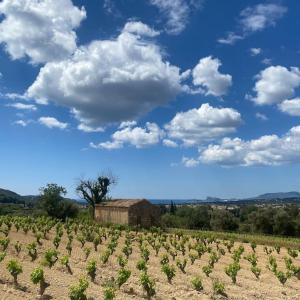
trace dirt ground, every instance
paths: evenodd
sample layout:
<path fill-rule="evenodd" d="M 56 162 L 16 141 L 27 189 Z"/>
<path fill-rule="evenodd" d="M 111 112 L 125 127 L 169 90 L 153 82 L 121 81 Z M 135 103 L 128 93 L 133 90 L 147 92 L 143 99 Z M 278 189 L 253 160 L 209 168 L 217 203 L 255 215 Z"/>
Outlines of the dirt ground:
<path fill-rule="evenodd" d="M 151 252 L 148 272 L 151 277 L 155 279 L 156 287 L 156 296 L 152 299 L 169 300 L 190 299 L 216 299 L 225 298 L 221 296 L 213 296 L 212 279 L 220 279 L 225 285 L 227 299 L 234 299 L 238 300 L 249 299 L 273 300 L 278 299 L 300 300 L 300 281 L 293 277 L 289 279 L 283 287 L 271 271 L 267 269 L 267 255 L 263 250 L 263 246 L 257 246 L 258 265 L 262 271 L 260 279 L 256 279 L 250 270 L 250 263 L 242 258 L 240 262 L 241 268 L 237 277 L 237 283 L 233 284 L 224 271 L 225 266 L 232 262 L 231 254 L 227 252 L 215 265 L 216 266 L 208 279 L 202 271 L 202 267 L 208 263 L 208 254 L 203 255 L 201 259 L 197 259 L 193 265 L 188 261 L 185 275 L 176 266 L 176 275 L 171 284 L 167 282 L 166 276 L 161 272 L 160 259 L 165 250 L 161 249 L 157 258 L 149 245 Z M 26 251 L 25 245 L 35 240 L 31 232 L 26 235 L 22 232 L 16 232 L 14 226 L 9 234 L 10 242 L 6 257 L 0 264 L 0 300 L 37 299 L 37 287 L 30 280 L 30 273 L 41 262 L 45 249 L 53 247 L 51 234 L 49 240 L 44 240 L 38 251 L 39 255 L 36 261 L 32 262 Z M 86 265 L 85 256 L 78 241 L 74 239 L 70 264 L 73 275 L 69 274 L 58 262 L 51 268 L 44 267 L 46 281 L 51 284 L 46 291 L 43 299 L 68 299 L 68 292 L 70 285 L 77 283 L 79 278 L 86 273 L 85 269 Z M 100 255 L 105 249 L 106 242 L 99 246 L 96 253 L 91 242 L 85 244 L 93 249 L 89 259 L 93 258 L 97 259 L 97 275 L 94 283 L 90 283 L 86 293 L 89 299 L 103 299 L 102 288 L 101 284 L 111 277 L 115 277 L 119 268 L 116 257 L 121 253 L 124 242 L 124 237 L 120 237 L 119 243 L 116 252 L 109 259 L 108 264 L 103 265 L 100 260 Z M 116 299 L 120 300 L 133 299 L 147 299 L 139 282 L 139 272 L 136 268 L 136 264 L 140 257 L 140 252 L 137 242 L 134 242 L 132 254 L 129 258 L 128 267 L 132 272 L 131 276 L 118 292 Z M 20 287 L 16 290 L 12 283 L 12 278 L 6 269 L 7 262 L 12 258 L 16 258 L 22 263 L 23 271 L 18 278 Z M 279 270 L 285 271 L 284 256 L 288 256 L 287 250 L 282 248 L 279 255 L 275 251 L 271 254 L 277 259 Z M 190 282 L 193 276 L 199 275 L 202 279 L 204 289 L 200 292 L 195 291 Z M 66 255 L 66 236 L 65 233 L 58 249 L 60 255 Z M 12 245 L 19 240 L 22 244 L 22 250 L 18 257 Z M 249 244 L 244 244 L 245 252 L 242 257 L 252 251 Z M 295 265 L 300 266 L 300 257 L 294 259 Z M 177 265 L 171 258 L 171 264 Z M 235 248 L 241 244 L 236 242 Z M 179 254 L 177 258 L 182 258 Z"/>

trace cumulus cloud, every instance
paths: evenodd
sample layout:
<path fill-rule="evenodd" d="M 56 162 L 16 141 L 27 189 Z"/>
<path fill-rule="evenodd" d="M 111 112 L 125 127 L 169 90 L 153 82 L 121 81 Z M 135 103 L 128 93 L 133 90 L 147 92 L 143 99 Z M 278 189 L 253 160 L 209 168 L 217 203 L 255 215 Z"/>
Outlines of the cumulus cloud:
<path fill-rule="evenodd" d="M 0 4 L 0 12 L 3 16 L 3 20 L 0 24 L 0 42 L 5 45 L 5 49 L 14 60 L 28 57 L 33 64 L 41 63 L 63 59 L 67 57 L 75 51 L 76 47 L 76 34 L 74 30 L 79 26 L 81 22 L 86 16 L 85 9 L 74 6 L 71 0 L 62 0 L 58 1 L 44 0 L 39 1 L 33 0 L 3 0 Z"/>
<path fill-rule="evenodd" d="M 194 146 L 223 136 L 230 133 L 235 132 L 236 129 L 242 122 L 240 113 L 232 108 L 217 108 L 211 106 L 207 103 L 201 105 L 198 109 L 192 109 L 185 112 L 178 112 L 173 119 L 167 124 L 165 126 L 166 131 L 169 138 L 182 141 L 185 146 Z"/>
<path fill-rule="evenodd" d="M 224 166 L 243 166 L 266 165 L 280 165 L 288 163 L 296 163 L 300 162 L 300 126 L 292 127 L 284 136 L 272 135 L 266 135 L 259 138 L 247 141 L 239 138 L 224 138 L 220 144 L 211 144 L 205 149 L 200 150 L 199 162 L 210 164 L 218 164 Z"/>
<path fill-rule="evenodd" d="M 280 4 L 276 3 L 266 3 L 262 4 L 258 4 L 252 7 L 248 7 L 241 11 L 237 27 L 238 27 L 237 32 L 228 32 L 226 36 L 217 40 L 220 43 L 233 45 L 237 41 L 245 38 L 254 32 L 258 32 L 263 30 L 268 27 L 275 26 L 277 21 L 284 16 L 287 11 L 287 8 Z"/>
<path fill-rule="evenodd" d="M 143 148 L 155 145 L 159 143 L 161 139 L 164 135 L 164 131 L 160 129 L 158 125 L 154 123 L 147 122 L 144 128 L 140 127 L 134 127 L 130 126 L 124 127 L 117 131 L 113 133 L 111 141 L 102 142 L 98 144 L 90 143 L 91 148 L 104 149 L 110 149 L 108 150 L 122 148 L 126 144 L 134 146 L 137 148 Z"/>
<path fill-rule="evenodd" d="M 260 54 L 262 51 L 262 49 L 260 48 L 250 48 L 250 53 L 252 56 L 256 56 Z"/>
<path fill-rule="evenodd" d="M 176 35 L 181 33 L 185 28 L 189 22 L 189 18 L 193 11 L 201 8 L 204 1 L 202 0 L 149 0 L 150 4 L 156 6 L 164 17 L 166 18 L 166 22 L 165 29 L 168 34 Z"/>
<path fill-rule="evenodd" d="M 37 108 L 35 105 L 31 104 L 26 104 L 18 102 L 16 103 L 9 104 L 6 106 L 11 107 L 12 107 L 19 110 L 36 111 L 37 109 Z"/>
<path fill-rule="evenodd" d="M 187 157 L 183 157 L 182 160 L 182 164 L 186 167 L 191 168 L 195 167 L 199 165 L 199 160 L 192 158 Z"/>
<path fill-rule="evenodd" d="M 255 84 L 254 91 L 256 92 L 256 96 L 251 99 L 258 105 L 266 105 L 277 104 L 294 95 L 296 88 L 300 86 L 300 70 L 295 67 L 291 67 L 290 70 L 288 68 L 281 66 L 270 66 L 262 71 L 256 76 L 257 80 Z"/>
<path fill-rule="evenodd" d="M 285 100 L 281 103 L 278 106 L 281 111 L 288 114 L 292 116 L 300 116 L 300 97 L 298 97 L 293 99 L 287 100 Z"/>
<path fill-rule="evenodd" d="M 192 72 L 193 80 L 193 84 L 196 86 L 200 86 L 201 89 L 204 89 L 206 95 L 221 96 L 227 93 L 228 88 L 232 85 L 232 76 L 228 74 L 223 74 L 219 72 L 219 68 L 222 64 L 220 60 L 211 56 L 209 56 L 199 60 L 199 63 L 195 67 Z"/>
<path fill-rule="evenodd" d="M 88 133 L 97 132 L 103 132 L 104 130 L 104 128 L 102 127 L 92 127 L 81 123 L 81 125 L 80 123 L 77 127 L 78 130 Z"/>
<path fill-rule="evenodd" d="M 163 139 L 163 145 L 167 147 L 174 148 L 178 147 L 178 145 L 175 141 L 168 139 Z"/>
<path fill-rule="evenodd" d="M 139 35 L 142 36 L 154 37 L 160 34 L 158 31 L 156 31 L 145 24 L 139 21 L 131 21 L 126 23 L 123 29 L 124 32 L 134 33 Z"/>
<path fill-rule="evenodd" d="M 54 128 L 62 129 L 66 129 L 68 125 L 67 123 L 64 123 L 57 120 L 56 118 L 52 117 L 40 117 L 38 121 L 39 121 L 39 123 L 51 129 Z"/>
<path fill-rule="evenodd" d="M 57 104 L 71 108 L 75 116 L 82 124 L 92 127 L 97 127 L 113 123 L 135 119 L 147 113 L 158 106 L 167 104 L 171 100 L 181 91 L 180 69 L 164 60 L 161 49 L 153 42 L 143 40 L 141 36 L 123 30 L 117 38 L 112 40 L 97 40 L 88 45 L 78 48 L 71 58 L 58 62 L 47 63 L 41 70 L 35 81 L 28 89 L 26 95 L 41 103 L 53 101 Z"/>

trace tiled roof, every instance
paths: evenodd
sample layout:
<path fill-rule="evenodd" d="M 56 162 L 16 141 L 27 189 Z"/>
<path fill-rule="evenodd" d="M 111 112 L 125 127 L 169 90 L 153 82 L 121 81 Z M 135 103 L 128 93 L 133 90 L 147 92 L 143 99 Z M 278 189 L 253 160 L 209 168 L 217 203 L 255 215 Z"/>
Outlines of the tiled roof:
<path fill-rule="evenodd" d="M 101 203 L 96 206 L 113 207 L 123 207 L 127 208 L 141 202 L 145 201 L 149 202 L 147 200 L 143 199 L 116 199 L 109 201 Z"/>

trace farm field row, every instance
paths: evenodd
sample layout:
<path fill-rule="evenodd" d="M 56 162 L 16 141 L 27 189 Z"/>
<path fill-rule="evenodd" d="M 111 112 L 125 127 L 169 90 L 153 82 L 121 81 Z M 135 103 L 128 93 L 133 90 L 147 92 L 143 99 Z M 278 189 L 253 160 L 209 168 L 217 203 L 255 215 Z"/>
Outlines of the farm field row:
<path fill-rule="evenodd" d="M 41 299 L 148 299 L 216 299 L 299 299 L 300 291 L 300 266 L 299 251 L 277 245 L 269 246 L 238 242 L 216 238 L 212 233 L 195 232 L 191 235 L 180 232 L 164 233 L 159 230 L 145 231 L 132 231 L 120 230 L 116 227 L 104 228 L 97 224 L 68 221 L 64 223 L 46 218 L 0 217 L 0 299 L 34 299 L 40 294 Z"/>

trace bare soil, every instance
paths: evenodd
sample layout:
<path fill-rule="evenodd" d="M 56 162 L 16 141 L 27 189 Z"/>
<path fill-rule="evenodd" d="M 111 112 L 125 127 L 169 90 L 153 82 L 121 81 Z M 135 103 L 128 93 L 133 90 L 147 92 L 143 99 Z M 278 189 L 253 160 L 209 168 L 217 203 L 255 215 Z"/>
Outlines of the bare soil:
<path fill-rule="evenodd" d="M 268 257 L 263 250 L 263 245 L 257 245 L 256 252 L 258 259 L 258 265 L 262 271 L 260 278 L 256 279 L 254 275 L 250 270 L 250 263 L 242 258 L 240 263 L 241 267 L 237 277 L 237 283 L 233 284 L 231 280 L 224 272 L 224 268 L 232 262 L 231 253 L 226 252 L 215 265 L 214 269 L 208 279 L 202 271 L 202 267 L 208 263 L 208 252 L 204 255 L 191 266 L 190 259 L 186 268 L 186 274 L 182 273 L 176 266 L 176 262 L 170 258 L 170 262 L 176 267 L 176 275 L 171 284 L 167 280 L 166 276 L 161 272 L 160 257 L 166 250 L 161 248 L 159 255 L 155 257 L 155 253 L 149 245 L 151 252 L 148 273 L 156 281 L 156 295 L 153 299 L 167 300 L 184 299 L 226 299 L 226 296 L 218 296 L 213 294 L 212 283 L 213 279 L 220 279 L 225 285 L 227 299 L 245 300 L 250 299 L 273 300 L 277 299 L 300 300 L 300 281 L 294 277 L 288 279 L 285 285 L 281 284 L 271 271 L 267 269 Z M 22 231 L 17 232 L 13 226 L 9 234 L 10 242 L 5 259 L 0 264 L 0 300 L 12 300 L 37 299 L 38 288 L 30 280 L 30 272 L 41 263 L 45 249 L 54 248 L 52 241 L 54 236 L 52 232 L 47 240 L 42 240 L 43 244 L 38 249 L 38 259 L 32 263 L 26 251 L 26 244 L 36 240 L 30 231 L 26 236 Z M 85 255 L 78 241 L 74 237 L 72 254 L 70 260 L 72 275 L 60 265 L 59 260 L 52 268 L 44 267 L 46 281 L 50 284 L 45 293 L 43 299 L 68 299 L 68 293 L 70 285 L 77 283 L 79 278 L 86 274 L 86 266 Z M 94 251 L 93 244 L 87 242 L 85 246 L 91 247 L 92 251 L 89 259 L 97 259 L 97 275 L 94 283 L 90 282 L 86 295 L 92 299 L 103 299 L 103 289 L 101 285 L 108 279 L 116 276 L 118 269 L 117 256 L 122 253 L 121 250 L 124 245 L 124 236 L 119 239 L 117 250 L 109 259 L 108 263 L 103 265 L 100 260 L 100 255 L 106 248 L 107 241 L 98 246 L 98 252 Z M 140 252 L 137 241 L 133 243 L 133 254 L 129 258 L 128 267 L 132 272 L 131 276 L 118 292 L 116 299 L 120 300 L 133 299 L 146 299 L 146 295 L 139 283 L 139 272 L 135 266 L 140 257 Z M 23 273 L 18 277 L 19 287 L 13 287 L 13 279 L 6 269 L 7 262 L 12 258 L 17 259 L 22 263 Z M 286 271 L 284 256 L 288 256 L 286 249 L 282 248 L 279 255 L 275 251 L 271 254 L 277 259 L 279 270 Z M 202 277 L 204 290 L 200 292 L 195 291 L 191 284 L 191 279 L 198 275 Z M 66 236 L 65 233 L 58 249 L 60 256 L 67 254 L 66 248 Z M 22 252 L 17 256 L 13 246 L 16 241 L 22 242 Z M 252 251 L 249 244 L 244 244 L 245 252 L 242 257 Z M 293 262 L 299 267 L 300 260 L 298 256 Z M 241 243 L 236 242 L 234 248 L 238 247 Z M 176 257 L 182 259 L 181 254 Z"/>

